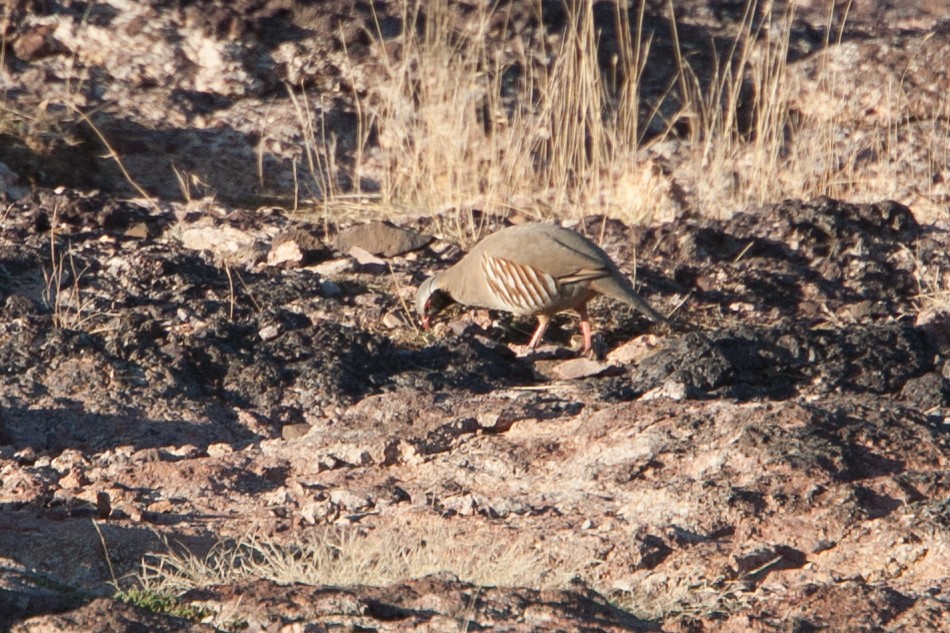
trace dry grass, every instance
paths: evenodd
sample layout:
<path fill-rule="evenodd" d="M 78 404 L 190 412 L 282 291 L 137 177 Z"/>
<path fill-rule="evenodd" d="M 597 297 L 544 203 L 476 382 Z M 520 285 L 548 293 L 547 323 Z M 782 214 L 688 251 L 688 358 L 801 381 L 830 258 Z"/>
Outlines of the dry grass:
<path fill-rule="evenodd" d="M 54 206 L 49 233 L 49 269 L 44 268 L 45 288 L 43 292 L 43 299 L 51 311 L 54 327 L 77 330 L 82 329 L 98 316 L 94 311 L 94 301 L 84 297 L 81 283 L 83 275 L 87 272 L 88 266 L 78 271 L 71 243 L 67 243 L 65 251 L 58 245 L 58 206 Z"/>
<path fill-rule="evenodd" d="M 446 526 L 431 526 L 425 529 L 415 527 L 402 530 L 397 534 L 390 530 L 365 532 L 355 528 L 313 533 L 292 547 L 250 535 L 237 541 L 221 541 L 204 557 L 170 545 L 167 552 L 155 555 L 145 560 L 138 580 L 143 590 L 164 594 L 177 594 L 196 587 L 232 583 L 250 579 L 264 579 L 283 584 L 300 583 L 315 585 L 384 585 L 407 579 L 443 572 L 453 573 L 462 580 L 481 586 L 515 586 L 544 588 L 565 586 L 578 569 L 580 563 L 553 568 L 550 557 L 516 534 L 504 535 L 490 543 L 472 540 Z"/>
<path fill-rule="evenodd" d="M 315 208 L 326 225 L 366 217 L 433 216 L 437 231 L 467 244 L 483 231 L 477 210 L 495 214 L 517 211 L 527 217 L 569 219 L 601 212 L 634 224 L 691 210 L 714 215 L 789 198 L 809 198 L 826 195 L 859 202 L 892 198 L 916 206 L 944 207 L 934 201 L 947 199 L 950 99 L 936 106 L 930 115 L 862 122 L 860 132 L 840 88 L 855 80 L 822 66 L 810 80 L 827 99 L 820 114 L 800 109 L 796 67 L 788 64 L 797 4 L 748 0 L 730 41 L 710 66 L 680 52 L 671 64 L 660 54 L 644 21 L 645 1 L 618 2 L 612 60 L 598 60 L 605 36 L 594 23 L 593 3 L 567 0 L 567 26 L 557 33 L 515 25 L 505 3 L 458 3 L 447 0 L 400 0 L 402 33 L 386 40 L 370 25 L 377 68 L 367 72 L 354 57 L 342 73 L 351 86 L 357 124 L 344 148 L 322 116 L 334 107 L 300 87 L 287 87 L 287 103 L 295 114 L 303 143 L 299 160 L 291 166 L 296 186 L 288 206 L 295 210 Z M 0 110 L 0 130 L 63 128 L 34 115 Z M 827 50 L 839 45 L 851 3 L 828 3 Z M 644 70 L 671 65 L 670 89 L 664 94 L 644 94 Z M 881 88 L 889 101 L 881 109 L 900 113 L 911 98 L 899 81 Z M 678 41 L 673 1 L 667 11 L 676 52 L 699 44 Z M 120 172 L 124 170 L 120 157 L 100 138 Z M 74 126 L 81 113 L 69 106 L 63 112 Z M 264 145 L 260 144 L 258 171 L 262 184 Z M 77 84 L 69 89 L 78 93 L 84 75 L 77 71 Z M 370 192 L 360 188 L 367 180 L 377 184 Z M 540 1 L 532 9 L 540 16 Z"/>
<path fill-rule="evenodd" d="M 787 171 L 786 139 L 791 99 L 788 87 L 786 63 L 793 19 L 794 4 L 790 4 L 783 14 L 760 21 L 756 20 L 757 2 L 751 0 L 747 4 L 726 60 L 716 60 L 711 78 L 700 78 L 679 52 L 677 55 L 679 80 L 684 100 L 681 116 L 690 123 L 689 151 L 686 156 L 684 172 L 694 180 L 695 204 L 700 208 L 714 208 L 722 203 L 765 202 L 774 195 L 776 178 Z M 747 78 L 752 87 L 747 124 L 739 119 Z M 677 41 L 675 47 L 678 52 L 681 44 Z"/>
<path fill-rule="evenodd" d="M 634 222 L 649 218 L 653 210 L 642 190 L 665 187 L 665 179 L 650 165 L 639 165 L 635 155 L 639 116 L 636 88 L 650 44 L 631 36 L 640 29 L 626 29 L 611 79 L 602 73 L 597 62 L 598 35 L 595 30 L 591 2 L 574 4 L 565 37 L 553 45 L 541 37 L 529 42 L 509 31 L 512 25 L 497 16 L 489 5 L 479 4 L 463 22 L 455 13 L 459 7 L 447 1 L 403 0 L 402 23 L 424 25 L 418 30 L 405 28 L 393 49 L 400 51 L 398 57 L 379 47 L 385 78 L 357 99 L 360 124 L 359 143 L 352 181 L 358 183 L 363 172 L 368 130 L 377 130 L 379 146 L 373 168 L 379 182 L 378 205 L 392 215 L 437 215 L 452 210 L 441 231 L 468 240 L 481 231 L 475 209 L 493 213 L 517 210 L 530 217 L 575 217 L 589 213 L 592 205 Z M 308 160 L 327 201 L 341 198 L 330 173 L 335 166 Z M 314 146 L 321 145 L 319 134 L 307 133 Z M 316 127 L 301 116 L 303 130 Z M 624 12 L 616 18 L 626 24 L 629 16 Z"/>
<path fill-rule="evenodd" d="M 737 579 L 723 576 L 708 578 L 708 569 L 702 565 L 703 554 L 696 553 L 696 561 L 679 570 L 677 575 L 655 574 L 646 574 L 627 591 L 615 591 L 611 596 L 614 604 L 646 620 L 662 620 L 675 616 L 690 616 L 700 618 L 708 618 L 714 614 L 736 613 L 747 609 L 761 597 L 761 585 L 751 579 L 782 561 L 782 557 L 776 557 L 756 568 L 743 573 Z"/>
<path fill-rule="evenodd" d="M 884 97 L 879 109 L 896 116 L 857 120 L 850 90 L 855 78 L 840 76 L 833 63 L 835 47 L 840 45 L 850 1 L 839 7 L 830 2 L 824 51 L 818 52 L 815 77 L 802 80 L 802 70 L 789 67 L 788 57 L 795 16 L 793 2 L 775 14 L 771 4 L 749 0 L 729 54 L 703 83 L 685 60 L 679 59 L 680 81 L 685 98 L 680 117 L 691 123 L 687 151 L 675 177 L 691 194 L 689 204 L 702 212 L 720 214 L 790 198 L 803 199 L 826 196 L 857 202 L 874 202 L 889 198 L 929 206 L 928 198 L 947 194 L 936 191 L 934 174 L 946 174 L 950 140 L 946 123 L 950 100 L 945 99 L 925 118 L 933 123 L 929 130 L 904 115 L 910 98 L 900 81 L 879 87 Z M 908 183 L 916 183 L 922 195 L 908 199 Z M 832 25 L 835 12 L 839 12 L 841 25 L 834 39 Z M 736 118 L 741 104 L 746 108 L 748 123 Z M 822 101 L 803 108 L 803 99 Z M 765 11 L 759 20 L 753 18 L 759 11 Z M 811 89 L 802 94 L 803 82 Z M 911 156 L 922 151 L 922 160 Z"/>
<path fill-rule="evenodd" d="M 828 103 L 822 116 L 800 113 L 788 59 L 794 21 L 794 2 L 776 10 L 772 4 L 749 0 L 727 52 L 702 72 L 683 54 L 676 55 L 676 76 L 670 91 L 642 112 L 641 77 L 651 58 L 651 38 L 643 31 L 643 2 L 617 13 L 618 36 L 610 69 L 598 64 L 599 37 L 590 2 L 568 2 L 568 25 L 557 39 L 515 31 L 500 8 L 481 2 L 462 18 L 455 2 L 402 0 L 402 24 L 422 24 L 418 29 L 406 28 L 389 47 L 378 46 L 384 77 L 355 98 L 360 122 L 351 179 L 357 186 L 365 174 L 378 181 L 380 190 L 363 199 L 362 214 L 435 216 L 438 231 L 467 244 L 482 232 L 475 209 L 493 214 L 515 210 L 528 217 L 568 219 L 600 212 L 635 224 L 688 209 L 721 216 L 750 205 L 826 195 L 855 200 L 897 198 L 907 180 L 907 162 L 897 149 L 909 142 L 927 146 L 929 158 L 914 176 L 925 190 L 933 174 L 945 169 L 950 143 L 943 126 L 948 105 L 933 113 L 934 129 L 928 140 L 907 123 L 886 123 L 865 133 L 862 144 L 843 136 L 841 130 L 854 124 L 844 104 Z M 353 198 L 342 195 L 332 140 L 299 109 L 308 142 L 307 162 L 320 189 L 321 209 L 326 219 L 354 213 Z M 822 68 L 816 81 L 831 95 L 840 77 Z M 652 148 L 673 143 L 678 147 L 672 162 L 656 158 Z M 851 7 L 829 8 L 829 48 L 838 43 L 830 25 Z M 900 109 L 902 92 L 893 86 L 893 108 Z M 643 128 L 666 130 L 645 140 Z M 379 147 L 368 148 L 370 131 L 375 131 Z"/>
<path fill-rule="evenodd" d="M 914 265 L 914 276 L 917 282 L 918 291 L 915 302 L 916 311 L 927 321 L 942 312 L 950 312 L 950 271 L 943 268 L 939 262 L 933 263 L 928 263 L 916 253 L 910 253 L 908 248 L 908 254 Z"/>
<path fill-rule="evenodd" d="M 404 528 L 369 530 L 354 527 L 312 532 L 292 546 L 251 535 L 235 541 L 221 541 L 203 557 L 169 544 L 165 552 L 152 555 L 145 559 L 134 585 L 119 595 L 157 597 L 180 608 L 189 608 L 176 597 L 192 589 L 262 579 L 281 584 L 299 583 L 314 586 L 382 586 L 438 573 L 450 573 L 479 587 L 526 587 L 538 589 L 568 589 L 577 578 L 606 596 L 618 607 L 647 620 L 660 620 L 675 615 L 702 615 L 739 610 L 756 596 L 755 585 L 746 586 L 743 579 L 690 582 L 705 575 L 700 566 L 674 579 L 661 575 L 640 580 L 630 591 L 620 591 L 598 583 L 598 561 L 586 556 L 581 546 L 569 550 L 553 546 L 545 552 L 532 537 L 513 531 L 476 537 L 452 525 L 432 522 Z"/>

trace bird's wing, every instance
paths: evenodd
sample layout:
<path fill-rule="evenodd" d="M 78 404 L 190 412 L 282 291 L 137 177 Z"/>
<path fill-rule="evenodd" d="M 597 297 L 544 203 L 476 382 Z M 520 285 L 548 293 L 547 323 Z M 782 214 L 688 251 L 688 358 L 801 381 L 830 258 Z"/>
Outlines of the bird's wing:
<path fill-rule="evenodd" d="M 570 284 L 575 283 L 588 282 L 610 276 L 610 271 L 603 267 L 598 268 L 578 270 L 570 274 L 558 276 L 557 281 L 561 284 Z"/>
<path fill-rule="evenodd" d="M 603 251 L 587 240 L 576 234 L 563 231 L 552 231 L 536 230 L 522 232 L 492 245 L 490 251 L 492 256 L 541 271 L 551 276 L 561 284 L 568 284 L 595 280 L 612 274 L 612 266 L 609 259 Z"/>

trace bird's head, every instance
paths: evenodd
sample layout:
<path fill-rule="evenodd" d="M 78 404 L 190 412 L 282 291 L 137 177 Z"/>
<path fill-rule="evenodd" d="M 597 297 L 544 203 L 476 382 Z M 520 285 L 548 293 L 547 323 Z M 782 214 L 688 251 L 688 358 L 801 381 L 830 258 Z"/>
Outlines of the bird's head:
<path fill-rule="evenodd" d="M 431 319 L 454 302 L 448 292 L 439 287 L 439 276 L 435 275 L 425 280 L 420 286 L 417 292 L 415 304 L 422 321 L 423 329 L 428 330 L 431 324 Z"/>

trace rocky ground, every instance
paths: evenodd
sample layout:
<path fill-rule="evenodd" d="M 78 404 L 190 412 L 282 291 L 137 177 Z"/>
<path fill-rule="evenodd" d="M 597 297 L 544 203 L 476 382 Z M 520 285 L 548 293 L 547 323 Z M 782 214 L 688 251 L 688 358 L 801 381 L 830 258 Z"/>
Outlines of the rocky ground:
<path fill-rule="evenodd" d="M 131 20 L 137 10 L 117 3 L 20 2 L 10 64 L 22 99 L 68 86 L 53 79 L 67 64 L 99 64 L 109 71 L 82 94 L 123 104 L 124 118 L 102 110 L 98 124 L 132 168 L 229 145 L 209 187 L 232 195 L 176 202 L 182 191 L 166 169 L 142 183 L 153 199 L 131 198 L 101 150 L 59 139 L 49 154 L 6 140 L 7 198 L 0 221 L 0 631 L 332 631 L 671 631 L 950 630 L 950 397 L 949 224 L 932 213 L 942 194 L 930 190 L 927 215 L 898 202 L 787 201 L 728 215 L 682 213 L 672 222 L 637 228 L 594 214 L 571 225 L 597 239 L 674 327 L 656 327 L 626 308 L 601 299 L 592 306 L 603 359 L 577 359 L 576 318 L 560 316 L 537 355 L 519 358 L 509 349 L 530 337 L 532 321 L 483 311 L 453 311 L 431 332 L 421 332 L 409 310 L 416 286 L 428 275 L 458 259 L 468 238 L 527 216 L 476 213 L 458 230 L 454 214 L 363 224 L 318 221 L 273 207 L 248 211 L 237 202 L 261 199 L 250 132 L 223 124 L 221 116 L 258 126 L 261 102 L 276 98 L 265 69 L 283 52 L 307 50 L 314 65 L 346 46 L 358 55 L 365 33 L 338 30 L 347 2 L 311 6 L 308 29 L 329 21 L 339 38 L 285 41 L 287 7 L 279 3 L 146 3 L 153 21 Z M 102 42 L 116 20 L 115 38 L 128 48 L 170 16 L 218 44 L 246 37 L 263 43 L 274 59 L 232 60 L 236 75 L 209 72 L 173 54 L 160 77 L 144 49 L 126 66 L 92 56 L 89 42 L 66 54 L 69 33 Z M 848 44 L 868 47 L 894 37 L 942 42 L 931 5 L 921 2 L 894 7 L 855 3 L 861 29 L 886 16 L 899 32 L 878 36 L 858 30 Z M 723 17 L 684 2 L 696 22 Z M 165 99 L 169 127 L 151 131 Z M 284 65 L 328 80 L 330 70 Z M 146 608 L 163 591 L 177 601 Z M 187 52 L 201 43 L 167 37 Z"/>
<path fill-rule="evenodd" d="M 643 230 L 593 217 L 579 229 L 604 233 L 607 250 L 629 271 L 636 252 L 644 296 L 676 320 L 673 331 L 652 330 L 640 316 L 601 300 L 594 311 L 608 357 L 599 365 L 573 359 L 569 317 L 534 358 L 517 358 L 504 344 L 524 342 L 532 323 L 499 315 L 458 313 L 429 336 L 419 332 L 402 305 L 426 272 L 457 258 L 460 251 L 440 239 L 399 255 L 426 240 L 379 225 L 330 237 L 281 217 L 233 211 L 183 220 L 101 196 L 40 191 L 10 207 L 2 238 L 2 496 L 0 550 L 6 562 L 5 611 L 23 620 L 14 630 L 84 630 L 115 607 L 99 600 L 77 608 L 87 595 L 108 594 L 113 573 L 126 584 L 146 553 L 166 551 L 162 539 L 202 553 L 222 538 L 257 537 L 288 546 L 344 530 L 402 544 L 441 538 L 465 556 L 491 555 L 501 539 L 522 546 L 548 583 L 564 573 L 562 589 L 478 588 L 449 574 L 395 582 L 383 588 L 291 586 L 264 580 L 204 587 L 183 598 L 252 625 L 306 623 L 307 631 L 336 626 L 391 630 L 454 630 L 467 608 L 469 626 L 515 630 L 764 629 L 798 627 L 936 629 L 950 624 L 948 569 L 948 313 L 924 309 L 917 280 L 950 273 L 946 228 L 919 225 L 905 206 L 789 202 L 724 221 L 695 218 Z M 185 624 L 123 607 L 121 618 L 172 631 Z"/>

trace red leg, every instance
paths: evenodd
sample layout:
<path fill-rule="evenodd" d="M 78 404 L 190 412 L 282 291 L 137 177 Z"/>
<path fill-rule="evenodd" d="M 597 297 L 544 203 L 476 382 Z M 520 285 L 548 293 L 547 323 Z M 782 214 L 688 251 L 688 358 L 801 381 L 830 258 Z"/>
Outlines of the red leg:
<path fill-rule="evenodd" d="M 538 315 L 538 319 L 539 323 L 537 328 L 528 345 L 528 349 L 533 350 L 535 349 L 541 340 L 550 322 L 550 317 L 543 315 Z"/>
<path fill-rule="evenodd" d="M 581 319 L 580 323 L 580 327 L 583 337 L 584 343 L 583 352 L 585 355 L 590 353 L 592 348 L 592 330 L 589 315 L 586 304 L 584 304 L 577 309 Z"/>

